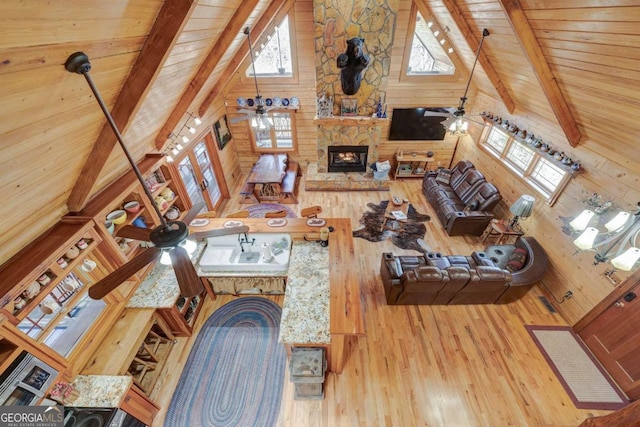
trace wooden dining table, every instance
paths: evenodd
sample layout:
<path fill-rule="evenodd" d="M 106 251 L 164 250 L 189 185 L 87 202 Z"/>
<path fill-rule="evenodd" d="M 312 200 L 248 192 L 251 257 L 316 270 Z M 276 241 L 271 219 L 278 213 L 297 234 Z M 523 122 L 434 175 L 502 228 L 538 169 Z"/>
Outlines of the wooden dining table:
<path fill-rule="evenodd" d="M 253 166 L 247 178 L 246 182 L 252 184 L 260 185 L 261 186 L 258 190 L 258 198 L 261 200 L 278 200 L 280 195 L 281 188 L 281 184 L 285 176 L 288 160 L 287 154 L 261 154 L 259 158 Z"/>

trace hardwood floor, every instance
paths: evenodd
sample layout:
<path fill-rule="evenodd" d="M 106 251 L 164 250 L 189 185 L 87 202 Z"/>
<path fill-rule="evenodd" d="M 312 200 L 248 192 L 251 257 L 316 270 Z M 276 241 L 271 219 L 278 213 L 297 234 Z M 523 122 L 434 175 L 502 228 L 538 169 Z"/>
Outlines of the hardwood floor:
<path fill-rule="evenodd" d="M 525 330 L 524 324 L 567 325 L 560 315 L 550 313 L 536 298 L 543 293 L 536 287 L 524 299 L 508 305 L 456 306 L 386 306 L 379 272 L 381 252 L 416 253 L 398 249 L 389 241 L 375 243 L 355 238 L 355 248 L 360 253 L 361 293 L 367 334 L 351 343 L 350 356 L 343 373 L 327 375 L 324 401 L 297 401 L 293 399 L 294 389 L 287 372 L 278 426 L 291 426 L 578 426 L 586 417 L 610 413 L 576 409 Z M 438 220 L 420 191 L 420 181 L 415 178 L 392 182 L 391 192 L 305 192 L 302 181 L 298 205 L 288 205 L 295 210 L 317 204 L 323 207 L 322 217 L 351 217 L 355 229 L 367 202 L 386 200 L 392 194 L 410 199 L 418 211 L 432 215 L 432 220 L 427 225 L 425 240 L 433 249 L 444 253 L 467 254 L 484 246 L 478 237 L 448 237 L 441 228 Z M 196 334 L 191 339 L 180 338 L 151 397 L 162 408 L 153 425 L 163 426 L 165 412 Z M 206 301 L 196 326 L 197 331 L 213 311 L 236 297 L 220 296 L 215 301 Z M 223 212 L 232 212 L 243 208 L 235 195 Z M 282 296 L 268 297 L 281 304 Z"/>

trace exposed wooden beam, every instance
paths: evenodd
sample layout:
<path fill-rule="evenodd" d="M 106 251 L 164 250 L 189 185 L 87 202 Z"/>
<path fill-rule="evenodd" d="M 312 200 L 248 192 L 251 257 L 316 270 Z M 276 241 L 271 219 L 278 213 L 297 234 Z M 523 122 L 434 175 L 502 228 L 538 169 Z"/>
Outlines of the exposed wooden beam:
<path fill-rule="evenodd" d="M 145 97 L 152 84 L 155 80 L 180 33 L 198 2 L 194 0 L 166 0 L 163 5 L 130 73 L 122 88 L 112 109 L 111 114 L 120 131 L 124 133 L 133 120 Z M 109 124 L 105 123 L 84 165 L 79 178 L 71 192 L 67 204 L 70 212 L 78 212 L 85 206 L 91 191 L 102 171 L 117 141 Z"/>
<path fill-rule="evenodd" d="M 483 69 L 499 95 L 506 109 L 509 113 L 513 113 L 515 109 L 515 103 L 494 68 L 487 56 L 481 50 L 478 60 Z M 461 32 L 469 47 L 473 52 L 477 52 L 479 44 L 478 39 L 462 14 L 459 8 L 453 0 L 442 0 L 445 6 Z"/>
<path fill-rule="evenodd" d="M 518 0 L 498 0 L 502 8 L 505 12 L 510 25 L 524 52 L 530 64 L 561 127 L 571 146 L 576 146 L 580 141 L 581 137 L 581 133 L 554 76 L 522 8 Z"/>
<path fill-rule="evenodd" d="M 211 49 L 191 81 L 174 107 L 172 111 L 162 127 L 156 137 L 156 147 L 160 150 L 164 147 L 170 134 L 175 128 L 212 73 L 227 50 L 250 16 L 256 6 L 260 0 L 245 0 L 238 8 Z"/>
<path fill-rule="evenodd" d="M 246 57 L 249 51 L 248 45 L 244 42 L 238 50 L 217 81 L 214 86 L 200 106 L 198 110 L 198 115 L 203 116 L 211 105 L 215 98 L 233 75 L 238 69 Z M 274 0 L 268 7 L 262 15 L 260 19 L 251 29 L 252 39 L 257 41 L 261 33 L 274 21 L 279 17 L 280 12 L 288 10 L 294 2 L 293 0 Z"/>

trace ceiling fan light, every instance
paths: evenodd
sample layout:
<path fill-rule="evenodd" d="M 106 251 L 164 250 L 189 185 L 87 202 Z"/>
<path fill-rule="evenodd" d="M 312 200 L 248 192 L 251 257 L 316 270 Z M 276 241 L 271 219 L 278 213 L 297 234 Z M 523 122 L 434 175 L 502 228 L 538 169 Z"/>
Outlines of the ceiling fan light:
<path fill-rule="evenodd" d="M 163 265 L 168 265 L 166 266 L 172 265 L 171 257 L 169 253 L 169 250 L 163 250 L 160 259 L 160 263 Z"/>
<path fill-rule="evenodd" d="M 191 240 L 187 239 L 180 244 L 180 245 L 185 248 L 185 249 L 189 255 L 193 254 L 193 253 L 197 248 L 197 243 Z"/>

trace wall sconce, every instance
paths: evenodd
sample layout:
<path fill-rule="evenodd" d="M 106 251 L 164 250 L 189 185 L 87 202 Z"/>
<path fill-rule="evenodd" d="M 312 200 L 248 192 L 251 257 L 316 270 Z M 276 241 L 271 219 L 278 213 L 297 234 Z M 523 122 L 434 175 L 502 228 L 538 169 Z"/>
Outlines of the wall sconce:
<path fill-rule="evenodd" d="M 617 271 L 630 271 L 636 268 L 640 259 L 640 251 L 638 238 L 640 234 L 640 201 L 635 212 L 620 212 L 604 224 L 604 232 L 593 226 L 589 226 L 595 214 L 592 210 L 585 210 L 569 223 L 569 229 L 572 233 L 581 233 L 573 242 L 577 249 L 576 253 L 580 251 L 594 251 L 594 265 L 604 262 L 610 262 L 614 269 L 605 271 L 605 275 L 612 283 L 616 284 L 613 274 Z"/>
<path fill-rule="evenodd" d="M 186 129 L 190 134 L 196 134 L 196 127 L 202 124 L 202 120 L 198 117 L 187 111 L 188 116 L 181 128 L 177 133 L 170 133 L 168 137 L 171 141 L 163 153 L 167 158 L 167 162 L 173 162 L 173 156 L 176 156 L 185 147 L 180 143 L 175 141 L 179 136 L 183 144 L 188 144 L 191 140 L 182 132 Z M 189 125 L 189 121 L 193 119 L 193 126 Z"/>

